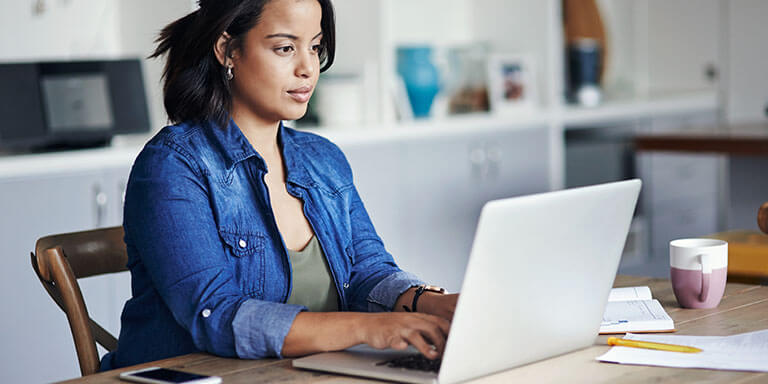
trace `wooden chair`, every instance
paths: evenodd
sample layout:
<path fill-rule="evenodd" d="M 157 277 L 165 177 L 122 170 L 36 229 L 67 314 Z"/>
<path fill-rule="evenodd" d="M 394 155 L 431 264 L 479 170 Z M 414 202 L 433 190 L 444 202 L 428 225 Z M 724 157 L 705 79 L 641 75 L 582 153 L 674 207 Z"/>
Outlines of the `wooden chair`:
<path fill-rule="evenodd" d="M 35 252 L 31 254 L 32 266 L 45 289 L 56 303 L 66 314 L 72 333 L 82 375 L 84 376 L 99 372 L 99 360 L 96 341 L 110 352 L 117 348 L 117 339 L 93 320 L 89 315 L 77 279 L 86 277 L 126 271 L 127 256 L 122 227 L 107 228 L 87 231 L 52 235 L 41 238 L 36 243 Z"/>

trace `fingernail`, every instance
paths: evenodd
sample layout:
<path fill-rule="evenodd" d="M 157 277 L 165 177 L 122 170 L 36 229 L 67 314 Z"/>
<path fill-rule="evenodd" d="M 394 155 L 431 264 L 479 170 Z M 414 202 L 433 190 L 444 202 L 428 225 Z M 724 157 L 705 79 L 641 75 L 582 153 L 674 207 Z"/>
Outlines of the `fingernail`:
<path fill-rule="evenodd" d="M 429 350 L 429 355 L 433 356 L 437 356 L 437 352 L 433 350 L 431 350 L 430 352 Z"/>

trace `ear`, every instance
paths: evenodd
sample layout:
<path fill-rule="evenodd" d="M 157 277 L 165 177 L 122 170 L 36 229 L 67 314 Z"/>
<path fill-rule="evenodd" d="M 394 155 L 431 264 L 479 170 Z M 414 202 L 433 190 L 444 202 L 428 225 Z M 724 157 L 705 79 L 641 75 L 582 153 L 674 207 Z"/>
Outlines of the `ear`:
<path fill-rule="evenodd" d="M 228 33 L 224 32 L 217 40 L 213 48 L 217 59 L 222 66 L 226 66 L 231 63 L 231 56 L 229 57 L 226 56 L 228 43 L 232 37 Z"/>

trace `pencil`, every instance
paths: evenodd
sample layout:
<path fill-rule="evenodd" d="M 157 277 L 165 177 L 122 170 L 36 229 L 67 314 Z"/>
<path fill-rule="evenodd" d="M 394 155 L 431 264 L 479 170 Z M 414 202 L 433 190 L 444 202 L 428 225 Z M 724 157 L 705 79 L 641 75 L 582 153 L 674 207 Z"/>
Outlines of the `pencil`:
<path fill-rule="evenodd" d="M 641 341 L 624 339 L 620 339 L 615 337 L 609 337 L 607 340 L 608 345 L 615 346 L 620 346 L 638 348 L 652 349 L 666 351 L 689 353 L 698 353 L 703 351 L 701 349 L 694 347 L 670 344 Z"/>

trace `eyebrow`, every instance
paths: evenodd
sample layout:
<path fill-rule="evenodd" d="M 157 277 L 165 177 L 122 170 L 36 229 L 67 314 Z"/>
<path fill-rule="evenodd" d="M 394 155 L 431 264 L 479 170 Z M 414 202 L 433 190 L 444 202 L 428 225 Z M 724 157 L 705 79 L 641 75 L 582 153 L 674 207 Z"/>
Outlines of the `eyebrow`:
<path fill-rule="evenodd" d="M 267 39 L 274 38 L 288 38 L 292 40 L 297 40 L 300 38 L 297 36 L 285 33 L 277 33 L 275 34 L 271 34 L 266 36 Z M 323 32 L 321 31 L 311 39 L 312 41 L 323 34 Z"/>

